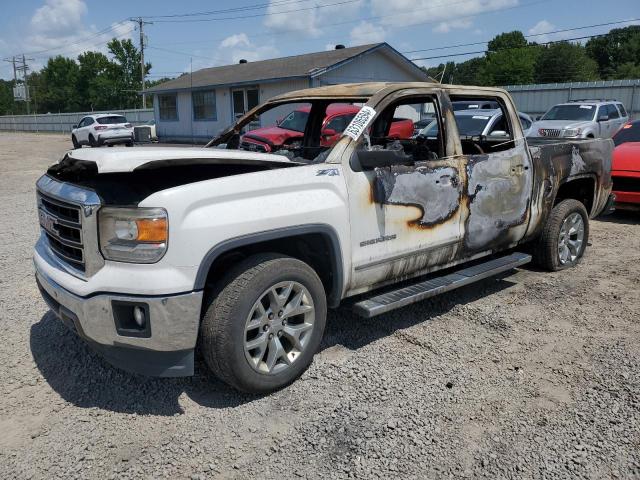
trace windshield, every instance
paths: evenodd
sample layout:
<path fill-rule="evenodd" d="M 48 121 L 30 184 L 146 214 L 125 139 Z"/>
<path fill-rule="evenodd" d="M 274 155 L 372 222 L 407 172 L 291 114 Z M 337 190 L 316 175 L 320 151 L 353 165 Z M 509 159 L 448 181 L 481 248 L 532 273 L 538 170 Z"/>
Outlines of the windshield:
<path fill-rule="evenodd" d="M 557 105 L 550 109 L 540 120 L 560 120 L 583 121 L 588 121 L 593 119 L 596 109 L 594 105 Z"/>
<path fill-rule="evenodd" d="M 96 119 L 99 124 L 118 124 L 127 123 L 126 117 L 122 116 L 109 116 L 107 117 L 101 117 Z"/>
<path fill-rule="evenodd" d="M 618 131 L 613 138 L 613 140 L 616 146 L 629 142 L 640 142 L 640 122 L 634 122 L 625 125 L 622 129 Z"/>
<path fill-rule="evenodd" d="M 281 128 L 294 131 L 303 133 L 305 129 L 309 113 L 305 111 L 293 111 L 282 120 L 278 125 Z"/>
<path fill-rule="evenodd" d="M 456 113 L 455 117 L 460 136 L 470 136 L 481 135 L 492 116 L 482 115 L 457 115 Z M 438 126 L 437 121 L 433 121 L 426 127 L 420 131 L 420 134 L 429 138 L 436 137 L 438 133 Z"/>

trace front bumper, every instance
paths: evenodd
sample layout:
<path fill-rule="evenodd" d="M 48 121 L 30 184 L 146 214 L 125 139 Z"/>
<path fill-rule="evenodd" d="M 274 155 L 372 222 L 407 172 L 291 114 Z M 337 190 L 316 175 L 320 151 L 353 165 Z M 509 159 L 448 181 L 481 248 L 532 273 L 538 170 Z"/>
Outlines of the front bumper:
<path fill-rule="evenodd" d="M 145 375 L 169 377 L 193 375 L 194 365 L 194 352 L 198 332 L 203 292 L 193 292 L 163 296 L 145 296 L 108 293 L 98 293 L 85 297 L 77 296 L 55 282 L 39 269 L 36 263 L 36 281 L 44 299 L 55 315 L 113 365 L 128 371 Z M 146 305 L 148 316 L 148 331 L 143 336 L 138 332 L 123 332 L 122 327 L 117 326 L 113 307 L 125 304 L 137 304 Z"/>
<path fill-rule="evenodd" d="M 99 145 L 110 145 L 132 143 L 134 140 L 132 132 L 131 134 L 125 135 L 112 136 L 104 135 L 99 135 L 97 141 Z"/>

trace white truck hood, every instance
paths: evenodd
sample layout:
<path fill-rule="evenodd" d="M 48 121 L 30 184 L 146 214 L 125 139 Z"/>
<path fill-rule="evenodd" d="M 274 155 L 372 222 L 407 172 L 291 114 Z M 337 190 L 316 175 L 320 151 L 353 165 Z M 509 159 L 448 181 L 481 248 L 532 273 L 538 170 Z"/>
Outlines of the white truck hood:
<path fill-rule="evenodd" d="M 195 147 L 188 148 L 176 147 L 135 147 L 131 148 L 123 147 L 115 148 L 83 148 L 69 151 L 66 156 L 70 159 L 95 163 L 99 173 L 130 172 L 137 169 L 151 167 L 160 163 L 167 165 L 220 164 L 229 164 L 244 165 L 257 163 L 262 164 L 271 164 L 292 163 L 286 156 L 235 150 Z"/>

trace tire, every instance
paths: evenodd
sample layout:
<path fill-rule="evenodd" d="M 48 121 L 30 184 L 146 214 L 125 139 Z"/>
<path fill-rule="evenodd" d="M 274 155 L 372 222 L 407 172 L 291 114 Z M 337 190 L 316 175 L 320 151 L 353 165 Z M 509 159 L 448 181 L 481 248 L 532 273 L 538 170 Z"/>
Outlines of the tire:
<path fill-rule="evenodd" d="M 89 145 L 93 148 L 97 147 L 98 145 L 93 135 L 89 135 Z"/>
<path fill-rule="evenodd" d="M 126 143 L 126 147 L 133 147 L 134 145 L 133 141 L 128 142 Z"/>
<path fill-rule="evenodd" d="M 589 233 L 589 218 L 583 203 L 573 199 L 566 199 L 554 206 L 541 234 L 533 250 L 533 261 L 540 267 L 550 271 L 556 271 L 575 266 L 581 259 L 587 246 Z M 580 234 L 579 222 L 575 223 L 571 221 L 577 219 L 576 215 L 580 217 L 582 228 L 582 234 Z M 563 226 L 567 227 L 563 232 Z"/>
<path fill-rule="evenodd" d="M 81 146 L 78 142 L 75 136 L 76 135 L 72 135 L 72 141 L 73 147 L 74 149 L 78 149 L 82 147 Z"/>
<path fill-rule="evenodd" d="M 200 335 L 200 345 L 206 363 L 216 376 L 239 391 L 255 394 L 265 394 L 282 388 L 292 383 L 308 368 L 320 344 L 325 326 L 327 309 L 325 292 L 321 281 L 315 271 L 302 261 L 278 254 L 261 254 L 250 257 L 239 264 L 218 285 L 205 308 Z M 294 308 L 297 298 L 301 299 L 299 307 L 293 311 L 305 312 L 287 317 L 285 311 Z M 293 333 L 298 335 L 298 349 L 294 344 Z M 259 345 L 252 350 L 251 345 Z"/>

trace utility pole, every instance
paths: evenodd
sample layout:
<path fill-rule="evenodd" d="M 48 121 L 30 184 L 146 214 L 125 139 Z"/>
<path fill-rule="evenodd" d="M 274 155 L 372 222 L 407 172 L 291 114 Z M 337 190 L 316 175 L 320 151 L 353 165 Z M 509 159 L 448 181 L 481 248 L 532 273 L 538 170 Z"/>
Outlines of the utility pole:
<path fill-rule="evenodd" d="M 22 53 L 21 58 L 14 56 L 10 59 L 6 58 L 2 60 L 12 63 L 14 78 L 14 88 L 18 87 L 20 81 L 22 82 L 24 90 L 24 98 L 17 98 L 14 89 L 14 100 L 25 101 L 26 105 L 27 114 L 30 114 L 30 97 L 28 83 L 28 75 L 29 67 L 26 61 L 33 61 L 33 58 L 27 58 Z M 22 79 L 18 78 L 20 72 Z"/>
<path fill-rule="evenodd" d="M 146 75 L 145 69 L 144 54 L 145 41 L 143 29 L 143 25 L 147 24 L 151 24 L 153 22 L 147 22 L 143 20 L 143 17 L 139 17 L 135 18 L 131 18 L 130 20 L 137 23 L 139 32 L 139 42 L 141 65 L 140 63 L 141 73 L 141 82 L 142 98 L 143 108 L 146 108 L 145 79 Z"/>

